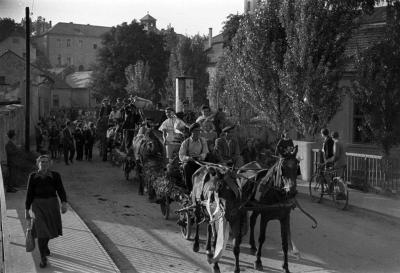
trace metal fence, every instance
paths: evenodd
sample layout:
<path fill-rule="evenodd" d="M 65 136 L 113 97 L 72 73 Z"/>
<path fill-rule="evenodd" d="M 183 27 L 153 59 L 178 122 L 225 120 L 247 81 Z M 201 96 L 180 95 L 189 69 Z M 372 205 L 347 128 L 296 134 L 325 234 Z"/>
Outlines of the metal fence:
<path fill-rule="evenodd" d="M 365 191 L 372 189 L 383 190 L 387 190 L 399 192 L 400 188 L 400 158 L 386 158 L 382 156 L 347 152 L 346 154 L 347 168 L 345 175 L 345 180 L 351 184 Z M 320 149 L 313 149 L 313 171 L 316 171 L 316 166 L 320 161 Z"/>

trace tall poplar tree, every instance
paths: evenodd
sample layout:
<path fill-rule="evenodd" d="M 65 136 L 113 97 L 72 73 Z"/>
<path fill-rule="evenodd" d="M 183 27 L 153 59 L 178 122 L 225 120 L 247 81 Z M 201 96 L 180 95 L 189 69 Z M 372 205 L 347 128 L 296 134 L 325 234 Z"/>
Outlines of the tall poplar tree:
<path fill-rule="evenodd" d="M 286 31 L 287 39 L 287 48 L 281 82 L 292 103 L 291 107 L 297 121 L 299 131 L 307 137 L 312 137 L 332 119 L 341 105 L 345 88 L 339 85 L 346 62 L 346 57 L 344 53 L 347 42 L 351 36 L 353 29 L 357 27 L 356 19 L 361 13 L 360 7 L 367 8 L 373 5 L 373 1 L 323 0 L 283 0 L 281 8 L 281 20 Z"/>

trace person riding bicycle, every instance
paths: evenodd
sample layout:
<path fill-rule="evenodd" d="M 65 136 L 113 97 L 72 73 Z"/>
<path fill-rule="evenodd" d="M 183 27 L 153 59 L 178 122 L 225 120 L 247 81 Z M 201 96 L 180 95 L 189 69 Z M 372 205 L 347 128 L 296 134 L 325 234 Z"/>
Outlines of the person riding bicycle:
<path fill-rule="evenodd" d="M 330 136 L 329 134 L 329 130 L 326 128 L 325 128 L 321 130 L 321 135 L 324 140 L 323 142 L 322 149 L 321 163 L 325 164 L 325 167 L 328 168 L 332 167 L 334 163 L 326 161 L 332 157 L 333 157 L 333 150 L 334 142 Z"/>
<path fill-rule="evenodd" d="M 332 138 L 334 143 L 333 146 L 333 155 L 325 161 L 328 163 L 332 163 L 334 168 L 336 172 L 336 176 L 339 177 L 343 178 L 344 176 L 344 172 L 346 165 L 346 158 L 345 151 L 343 145 L 339 140 L 339 133 L 335 131 L 335 132 L 332 133 Z"/>
<path fill-rule="evenodd" d="M 198 123 L 194 123 L 189 127 L 189 131 L 191 136 L 183 141 L 180 147 L 179 152 L 179 158 L 183 165 L 185 184 L 188 191 L 192 191 L 192 176 L 195 172 L 195 171 L 201 167 L 194 160 L 204 160 L 209 152 L 206 140 L 200 136 L 200 126 Z"/>

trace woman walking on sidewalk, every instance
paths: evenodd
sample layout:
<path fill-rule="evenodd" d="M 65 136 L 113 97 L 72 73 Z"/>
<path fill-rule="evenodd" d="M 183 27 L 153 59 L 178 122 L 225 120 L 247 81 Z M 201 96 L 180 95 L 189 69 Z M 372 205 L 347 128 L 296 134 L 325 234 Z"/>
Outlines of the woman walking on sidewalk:
<path fill-rule="evenodd" d="M 28 182 L 25 206 L 26 210 L 25 215 L 26 220 L 30 222 L 32 218 L 29 211 L 32 206 L 33 218 L 33 231 L 34 237 L 38 238 L 38 246 L 41 257 L 40 267 L 47 267 L 47 260 L 46 256 L 50 256 L 50 251 L 48 247 L 49 240 L 62 235 L 62 226 L 59 201 L 58 202 L 57 195 L 61 201 L 61 212 L 64 213 L 67 211 L 67 200 L 66 193 L 63 186 L 60 174 L 54 171 L 49 170 L 50 161 L 48 155 L 41 155 L 36 160 L 38 171 L 30 174 Z"/>

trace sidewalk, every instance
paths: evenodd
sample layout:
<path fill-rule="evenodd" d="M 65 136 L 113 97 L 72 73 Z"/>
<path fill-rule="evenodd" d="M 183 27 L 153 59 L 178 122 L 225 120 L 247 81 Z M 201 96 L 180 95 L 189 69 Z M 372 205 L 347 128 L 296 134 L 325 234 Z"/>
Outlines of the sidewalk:
<path fill-rule="evenodd" d="M 395 197 L 390 197 L 373 193 L 367 193 L 353 189 L 349 188 L 349 201 L 348 210 L 352 211 L 361 211 L 369 213 L 375 215 L 383 217 L 392 222 L 400 223 L 400 199 Z M 309 185 L 307 181 L 298 180 L 297 184 L 298 186 L 297 188 L 300 194 L 305 198 L 309 197 Z M 324 196 L 324 200 L 322 202 L 328 203 L 332 200 L 330 196 Z"/>
<path fill-rule="evenodd" d="M 84 223 L 69 205 L 68 212 L 62 215 L 63 227 L 63 236 L 57 238 L 50 241 L 49 247 L 51 251 L 51 255 L 48 259 L 48 266 L 43 269 L 39 267 L 40 255 L 36 245 L 35 250 L 31 253 L 25 252 L 25 231 L 24 206 L 26 190 L 21 188 L 17 193 L 6 193 L 7 220 L 7 224 L 4 231 L 8 234 L 8 247 L 5 245 L 5 273 L 24 273 L 47 272 L 72 272 L 93 273 L 97 272 L 112 273 L 120 272 L 116 266 L 102 246 Z"/>

